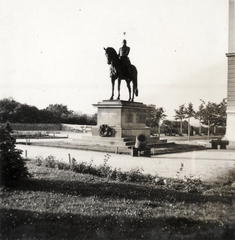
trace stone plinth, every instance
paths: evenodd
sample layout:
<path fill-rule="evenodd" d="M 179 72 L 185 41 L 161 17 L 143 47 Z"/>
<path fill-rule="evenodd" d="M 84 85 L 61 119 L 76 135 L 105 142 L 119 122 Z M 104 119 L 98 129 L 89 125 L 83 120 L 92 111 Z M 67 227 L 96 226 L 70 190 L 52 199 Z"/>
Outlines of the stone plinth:
<path fill-rule="evenodd" d="M 121 138 L 126 137 L 135 137 L 139 134 L 145 134 L 146 136 L 150 136 L 150 128 L 146 126 L 146 116 L 148 107 L 145 104 L 137 102 L 133 102 L 118 100 L 113 101 L 107 100 L 103 100 L 103 101 L 92 105 L 98 108 L 97 126 L 92 127 L 92 136 L 99 136 L 98 130 L 101 125 L 106 124 L 112 128 L 112 137 L 117 137 Z"/>

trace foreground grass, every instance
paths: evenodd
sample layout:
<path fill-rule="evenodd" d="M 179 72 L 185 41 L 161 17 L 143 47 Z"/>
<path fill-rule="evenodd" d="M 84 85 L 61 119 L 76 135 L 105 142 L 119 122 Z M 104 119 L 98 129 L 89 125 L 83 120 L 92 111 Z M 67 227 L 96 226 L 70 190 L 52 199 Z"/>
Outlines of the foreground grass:
<path fill-rule="evenodd" d="M 27 165 L 32 177 L 18 182 L 11 188 L 1 190 L 1 234 L 0 239 L 235 239 L 235 202 L 234 197 L 235 189 L 229 179 L 216 183 L 201 183 L 200 187 L 201 191 L 186 192 L 189 183 L 183 181 L 168 179 L 154 183 L 133 183 L 113 181 L 107 178 L 101 178 L 90 175 L 80 174 L 69 171 L 48 168 L 40 166 L 36 166 L 35 161 L 28 161 Z"/>

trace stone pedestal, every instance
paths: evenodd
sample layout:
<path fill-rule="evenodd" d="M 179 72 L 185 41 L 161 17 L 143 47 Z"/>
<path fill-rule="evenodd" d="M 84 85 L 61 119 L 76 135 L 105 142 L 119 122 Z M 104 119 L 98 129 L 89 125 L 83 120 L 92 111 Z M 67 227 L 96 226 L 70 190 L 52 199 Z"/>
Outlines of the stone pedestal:
<path fill-rule="evenodd" d="M 92 127 L 92 136 L 98 136 L 99 134 L 98 130 L 101 125 L 106 124 L 112 128 L 112 137 L 122 138 L 125 137 L 135 137 L 139 134 L 145 134 L 147 137 L 150 136 L 150 128 L 146 126 L 146 116 L 148 108 L 145 104 L 137 102 L 133 102 L 118 100 L 111 101 L 109 100 L 103 100 L 103 101 L 92 105 L 98 108 L 97 126 Z"/>

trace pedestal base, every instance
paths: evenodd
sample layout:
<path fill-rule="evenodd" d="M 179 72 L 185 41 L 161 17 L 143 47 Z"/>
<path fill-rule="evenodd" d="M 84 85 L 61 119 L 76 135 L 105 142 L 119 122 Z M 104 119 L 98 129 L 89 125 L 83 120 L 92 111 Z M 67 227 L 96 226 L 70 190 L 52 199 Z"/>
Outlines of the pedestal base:
<path fill-rule="evenodd" d="M 129 137 L 135 137 L 140 134 L 145 134 L 146 136 L 150 136 L 150 129 L 146 127 L 144 128 L 122 128 L 115 126 L 108 125 L 112 128 L 112 137 L 122 138 Z M 92 131 L 92 136 L 99 136 L 99 127 L 97 126 L 93 127 L 92 128 L 91 133 Z"/>
<path fill-rule="evenodd" d="M 127 137 L 135 137 L 140 134 L 145 134 L 147 137 L 150 136 L 150 128 L 146 126 L 146 117 L 148 108 L 145 104 L 136 102 L 123 101 L 119 100 L 112 101 L 106 100 L 102 100 L 104 101 L 92 105 L 97 107 L 98 109 L 97 126 L 92 127 L 92 136 L 99 136 L 99 129 L 101 125 L 106 124 L 112 129 L 112 137 L 116 137 L 120 138 Z"/>

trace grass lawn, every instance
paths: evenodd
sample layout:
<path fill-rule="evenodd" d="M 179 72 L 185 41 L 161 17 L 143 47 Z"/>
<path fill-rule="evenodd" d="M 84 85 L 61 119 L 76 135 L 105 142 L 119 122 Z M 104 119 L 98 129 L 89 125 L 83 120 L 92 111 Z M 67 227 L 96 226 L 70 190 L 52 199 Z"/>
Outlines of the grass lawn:
<path fill-rule="evenodd" d="M 115 153 L 117 150 L 119 154 L 126 154 L 130 155 L 131 154 L 131 150 L 127 147 L 118 147 L 118 151 L 116 146 L 109 146 L 89 144 L 85 144 L 73 142 L 59 141 L 54 141 L 50 142 L 46 141 L 44 142 L 34 142 L 28 143 L 28 145 L 37 146 L 50 147 L 54 147 L 61 148 L 85 150 L 102 152 L 111 153 Z M 158 147 L 160 146 L 152 147 L 151 148 L 151 154 L 155 155 L 158 154 L 174 153 L 178 152 L 182 152 L 200 150 L 205 150 L 204 146 L 197 145 L 181 144 L 174 144 L 170 146 L 166 146 Z M 25 144 L 25 142 L 18 141 L 18 144 Z"/>
<path fill-rule="evenodd" d="M 108 178 L 102 178 L 87 174 L 76 173 L 68 170 L 60 170 L 56 168 L 49 168 L 36 165 L 35 160 L 28 160 L 27 165 L 32 177 L 17 182 L 13 187 L 1 190 L 1 212 L 0 217 L 1 239 L 131 239 L 231 239 L 235 239 L 235 196 L 234 172 L 230 174 L 230 178 L 223 178 L 218 182 L 210 183 L 197 180 L 161 179 L 161 181 L 145 183 L 141 182 L 126 182 L 114 181 Z"/>

